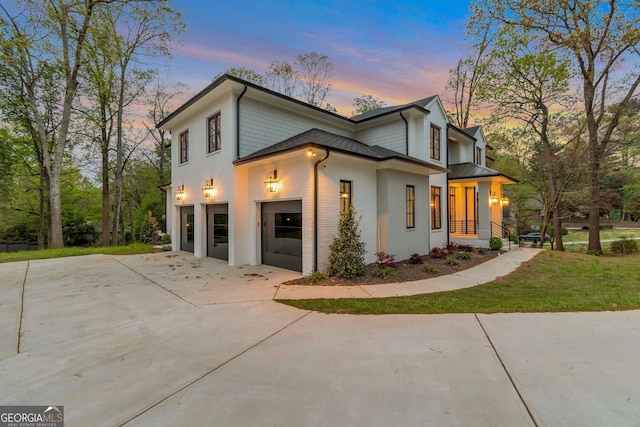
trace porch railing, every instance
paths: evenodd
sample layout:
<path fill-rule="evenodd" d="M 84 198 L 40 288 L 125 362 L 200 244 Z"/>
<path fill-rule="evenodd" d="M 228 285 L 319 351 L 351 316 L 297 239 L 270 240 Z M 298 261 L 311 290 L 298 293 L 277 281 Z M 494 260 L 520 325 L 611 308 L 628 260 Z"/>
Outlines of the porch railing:
<path fill-rule="evenodd" d="M 461 221 L 449 221 L 449 227 L 450 233 L 457 234 L 477 234 L 478 226 L 476 221 L 470 220 L 463 220 Z"/>
<path fill-rule="evenodd" d="M 491 222 L 491 237 L 509 238 L 510 234 L 515 232 L 515 228 L 508 224 L 502 224 Z"/>

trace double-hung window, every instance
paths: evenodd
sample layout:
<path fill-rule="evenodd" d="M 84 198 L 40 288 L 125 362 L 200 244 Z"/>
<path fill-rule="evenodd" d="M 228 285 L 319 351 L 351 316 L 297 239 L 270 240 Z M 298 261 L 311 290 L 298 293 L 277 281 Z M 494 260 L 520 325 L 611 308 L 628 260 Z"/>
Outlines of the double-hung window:
<path fill-rule="evenodd" d="M 343 213 L 347 211 L 350 207 L 352 203 L 352 182 L 350 181 L 340 180 L 340 212 Z"/>
<path fill-rule="evenodd" d="M 431 226 L 432 230 L 440 229 L 442 228 L 441 221 L 441 187 L 433 187 L 432 185 L 431 190 L 430 202 L 431 210 Z"/>
<path fill-rule="evenodd" d="M 221 150 L 221 116 L 220 112 L 219 112 L 212 116 L 207 119 L 208 135 L 208 146 L 207 153 L 210 153 Z"/>
<path fill-rule="evenodd" d="M 482 165 L 482 150 L 480 147 L 476 147 L 475 158 L 475 163 L 479 165 Z"/>
<path fill-rule="evenodd" d="M 189 158 L 189 134 L 188 130 L 187 130 L 179 134 L 180 157 L 180 163 L 184 163 L 188 162 Z"/>
<path fill-rule="evenodd" d="M 415 228 L 415 187 L 411 185 L 406 185 L 406 226 L 409 230 L 409 228 Z"/>
<path fill-rule="evenodd" d="M 431 125 L 430 130 L 430 157 L 435 160 L 440 160 L 440 141 L 441 137 L 440 135 L 441 129 L 435 125 Z"/>

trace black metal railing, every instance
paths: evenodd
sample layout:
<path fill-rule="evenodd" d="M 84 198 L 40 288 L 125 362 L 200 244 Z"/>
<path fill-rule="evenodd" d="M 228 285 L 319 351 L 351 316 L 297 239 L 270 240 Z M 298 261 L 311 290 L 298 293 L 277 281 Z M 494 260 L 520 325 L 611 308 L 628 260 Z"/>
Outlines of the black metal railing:
<path fill-rule="evenodd" d="M 460 221 L 449 221 L 449 229 L 450 233 L 457 234 L 477 234 L 478 226 L 477 222 L 473 220 L 464 220 Z"/>

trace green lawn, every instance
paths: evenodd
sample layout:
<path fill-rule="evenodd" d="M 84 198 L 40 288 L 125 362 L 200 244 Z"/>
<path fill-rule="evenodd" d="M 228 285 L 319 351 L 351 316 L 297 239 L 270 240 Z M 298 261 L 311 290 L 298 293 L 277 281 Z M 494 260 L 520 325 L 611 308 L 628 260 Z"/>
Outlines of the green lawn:
<path fill-rule="evenodd" d="M 627 256 L 605 256 L 599 257 L 582 254 L 551 251 L 542 252 L 511 274 L 484 285 L 454 291 L 403 297 L 360 299 L 328 299 L 291 301 L 281 300 L 279 302 L 303 309 L 328 313 L 363 314 L 409 314 L 456 313 L 536 312 L 594 311 L 640 309 L 640 253 Z"/>
<path fill-rule="evenodd" d="M 600 231 L 600 236 L 601 240 L 613 240 L 618 239 L 622 236 L 633 237 L 640 238 L 640 228 L 633 228 L 631 229 L 606 229 Z M 584 242 L 588 241 L 588 230 L 569 230 L 568 234 L 563 236 L 563 242 L 565 243 L 576 242 L 580 241 Z"/>
<path fill-rule="evenodd" d="M 5 253 L 0 253 L 0 263 L 20 261 L 75 256 L 94 254 L 126 255 L 146 253 L 151 253 L 161 251 L 148 244 L 137 243 L 124 246 L 102 247 L 90 247 L 86 248 L 72 247 L 57 249 L 51 249 L 28 251 L 24 251 Z"/>

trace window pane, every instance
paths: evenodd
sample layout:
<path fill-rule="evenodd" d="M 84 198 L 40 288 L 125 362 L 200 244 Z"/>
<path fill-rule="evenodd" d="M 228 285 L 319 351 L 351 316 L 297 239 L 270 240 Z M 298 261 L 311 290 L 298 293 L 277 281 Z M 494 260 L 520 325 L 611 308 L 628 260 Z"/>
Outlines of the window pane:
<path fill-rule="evenodd" d="M 340 213 L 347 211 L 351 205 L 352 199 L 351 181 L 344 181 L 340 180 Z"/>
<path fill-rule="evenodd" d="M 220 150 L 221 146 L 221 139 L 220 129 L 221 117 L 220 113 L 218 113 L 208 119 L 208 151 L 209 153 Z"/>
<path fill-rule="evenodd" d="M 431 221 L 432 229 L 441 229 L 441 187 L 431 187 L 431 203 L 430 201 L 431 209 Z"/>
<path fill-rule="evenodd" d="M 189 150 L 188 146 L 189 140 L 188 135 L 188 131 L 186 131 L 179 135 L 180 149 L 180 163 L 184 163 L 188 161 L 189 155 Z"/>
<path fill-rule="evenodd" d="M 406 186 L 406 224 L 407 228 L 415 228 L 415 197 L 414 186 Z"/>

